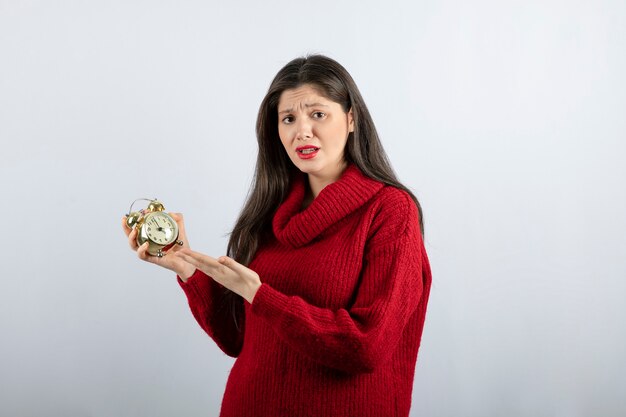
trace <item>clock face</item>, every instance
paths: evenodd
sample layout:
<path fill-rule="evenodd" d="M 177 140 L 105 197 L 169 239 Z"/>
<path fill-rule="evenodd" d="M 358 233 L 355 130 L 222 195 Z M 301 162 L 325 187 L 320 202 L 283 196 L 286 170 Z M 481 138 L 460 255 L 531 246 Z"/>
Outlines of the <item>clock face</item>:
<path fill-rule="evenodd" d="M 159 245 L 167 245 L 173 242 L 178 237 L 178 228 L 176 222 L 168 215 L 162 212 L 156 212 L 146 215 L 143 225 L 144 232 L 149 240 Z"/>

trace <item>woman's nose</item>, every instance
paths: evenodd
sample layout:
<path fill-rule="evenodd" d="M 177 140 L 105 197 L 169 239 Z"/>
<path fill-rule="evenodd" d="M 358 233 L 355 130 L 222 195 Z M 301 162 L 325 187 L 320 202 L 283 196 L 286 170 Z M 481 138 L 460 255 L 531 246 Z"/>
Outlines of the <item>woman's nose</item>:
<path fill-rule="evenodd" d="M 306 120 L 301 119 L 297 122 L 296 139 L 303 140 L 304 140 L 312 138 L 312 128 L 310 123 Z"/>

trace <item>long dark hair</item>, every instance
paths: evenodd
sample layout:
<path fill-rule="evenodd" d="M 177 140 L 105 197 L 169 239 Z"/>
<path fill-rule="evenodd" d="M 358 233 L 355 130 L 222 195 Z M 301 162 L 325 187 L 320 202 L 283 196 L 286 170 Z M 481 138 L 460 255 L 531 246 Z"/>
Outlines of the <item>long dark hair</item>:
<path fill-rule="evenodd" d="M 312 85 L 320 94 L 341 105 L 346 114 L 352 108 L 354 123 L 354 131 L 349 134 L 344 155 L 347 162 L 355 164 L 365 176 L 406 191 L 414 201 L 418 209 L 421 233 L 424 231 L 421 205 L 413 193 L 398 181 L 380 141 L 373 121 L 362 97 L 353 79 L 343 66 L 334 60 L 322 55 L 310 55 L 294 59 L 283 67 L 274 78 L 267 93 L 260 106 L 256 124 L 256 133 L 258 144 L 258 153 L 254 177 L 245 204 L 231 233 L 227 249 L 227 255 L 246 266 L 251 262 L 259 246 L 272 230 L 271 225 L 274 213 L 280 204 L 286 197 L 293 175 L 299 171 L 289 158 L 278 135 L 278 102 L 283 91 L 305 85 Z M 243 306 L 242 299 L 230 293 L 235 321 Z"/>

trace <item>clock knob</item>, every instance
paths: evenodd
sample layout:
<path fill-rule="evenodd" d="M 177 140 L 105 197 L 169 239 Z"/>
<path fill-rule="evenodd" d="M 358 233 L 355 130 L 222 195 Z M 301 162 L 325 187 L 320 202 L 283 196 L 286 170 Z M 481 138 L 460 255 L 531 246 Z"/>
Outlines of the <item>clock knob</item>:
<path fill-rule="evenodd" d="M 164 209 L 164 207 L 162 203 L 156 200 L 152 200 L 148 206 L 148 210 L 152 212 L 163 211 Z"/>

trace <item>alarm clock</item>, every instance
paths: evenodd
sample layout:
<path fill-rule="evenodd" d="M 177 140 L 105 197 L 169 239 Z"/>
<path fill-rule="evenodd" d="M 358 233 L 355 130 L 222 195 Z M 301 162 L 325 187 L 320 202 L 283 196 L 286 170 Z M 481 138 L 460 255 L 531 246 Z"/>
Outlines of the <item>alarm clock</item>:
<path fill-rule="evenodd" d="M 147 241 L 149 245 L 146 252 L 152 256 L 163 257 L 166 251 L 177 244 L 183 246 L 182 240 L 178 240 L 179 230 L 177 222 L 168 214 L 164 210 L 164 205 L 156 199 L 146 199 L 136 199 L 131 205 L 129 212 L 126 216 L 126 223 L 131 230 L 134 226 L 137 230 L 136 241 L 139 247 Z M 141 200 L 149 201 L 147 208 L 133 212 L 132 209 L 134 204 Z"/>

